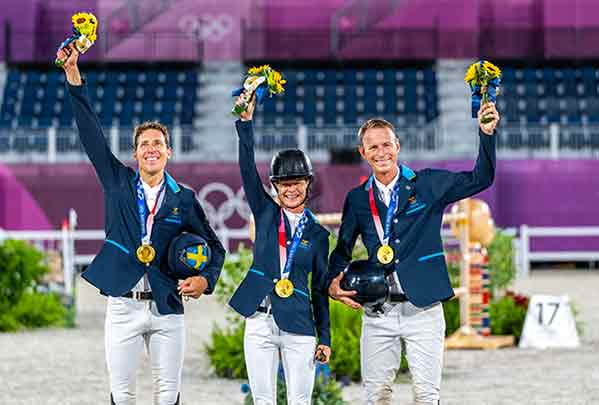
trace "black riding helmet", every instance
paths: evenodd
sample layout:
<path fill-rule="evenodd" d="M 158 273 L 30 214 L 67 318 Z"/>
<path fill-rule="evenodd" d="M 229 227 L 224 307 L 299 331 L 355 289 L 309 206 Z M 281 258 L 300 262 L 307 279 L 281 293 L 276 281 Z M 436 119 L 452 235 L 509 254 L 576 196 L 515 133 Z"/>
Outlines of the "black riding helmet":
<path fill-rule="evenodd" d="M 311 182 L 313 175 L 313 169 L 309 158 L 304 152 L 298 149 L 287 149 L 277 153 L 271 161 L 269 178 L 271 182 L 275 182 L 283 180 L 289 180 L 301 178 L 308 178 Z"/>
<path fill-rule="evenodd" d="M 341 289 L 348 291 L 354 290 L 357 291 L 356 295 L 352 296 L 351 299 L 361 304 L 365 304 L 374 306 L 381 305 L 386 301 L 389 293 L 389 288 L 384 267 L 378 263 L 373 263 L 366 260 L 358 260 L 350 263 L 344 271 L 344 276 L 340 284 Z"/>

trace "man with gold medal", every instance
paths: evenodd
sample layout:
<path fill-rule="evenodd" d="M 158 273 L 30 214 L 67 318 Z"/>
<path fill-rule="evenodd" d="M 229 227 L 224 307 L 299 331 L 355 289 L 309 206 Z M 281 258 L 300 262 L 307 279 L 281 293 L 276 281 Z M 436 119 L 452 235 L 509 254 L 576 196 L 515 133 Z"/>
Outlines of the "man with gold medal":
<path fill-rule="evenodd" d="M 264 188 L 255 164 L 252 118 L 256 102 L 255 89 L 247 89 L 237 98 L 236 109 L 246 105 L 240 112 L 236 127 L 239 139 L 239 163 L 244 190 L 255 221 L 254 253 L 252 266 L 230 300 L 230 306 L 245 318 L 244 351 L 253 403 L 257 405 L 276 405 L 276 384 L 280 357 L 285 371 L 288 403 L 292 405 L 310 405 L 315 375 L 315 360 L 326 363 L 331 355 L 329 309 L 326 282 L 328 247 L 328 231 L 320 225 L 306 206 L 310 185 L 313 180 L 313 171 L 309 159 L 301 150 L 291 149 L 279 152 L 272 160 L 270 171 L 270 182 L 277 195 L 278 205 Z"/>
<path fill-rule="evenodd" d="M 478 112 L 480 145 L 478 158 L 473 171 L 457 172 L 429 169 L 415 171 L 397 161 L 400 145 L 399 139 L 392 124 L 382 119 L 371 119 L 364 123 L 358 133 L 359 152 L 371 167 L 373 174 L 366 182 L 350 191 L 346 197 L 337 245 L 330 257 L 328 283 L 329 296 L 357 310 L 362 306 L 351 298 L 357 292 L 342 290 L 340 285 L 351 258 L 356 239 L 360 235 L 369 255 L 369 262 L 384 267 L 389 291 L 387 302 L 377 306 L 364 305 L 361 339 L 361 373 L 365 405 L 391 404 L 394 379 L 400 366 L 401 354 L 400 338 L 404 340 L 411 374 L 415 404 L 439 404 L 445 323 L 441 303 L 454 295 L 448 278 L 440 232 L 444 208 L 454 202 L 478 193 L 493 184 L 495 168 L 495 129 L 500 117 L 493 103 L 483 103 Z"/>
<path fill-rule="evenodd" d="M 154 380 L 154 405 L 178 405 L 185 348 L 185 335 L 182 296 L 198 298 L 203 294 L 210 294 L 215 287 L 223 264 L 225 251 L 212 229 L 193 191 L 178 184 L 165 170 L 167 162 L 172 154 L 168 129 L 157 121 L 142 123 L 135 128 L 133 138 L 134 151 L 133 156 L 139 166 L 137 171 L 122 164 L 112 153 L 88 98 L 86 86 L 77 66 L 79 53 L 72 42 L 57 52 L 57 58 L 66 75 L 66 86 L 70 96 L 81 142 L 93 165 L 104 192 L 106 241 L 82 276 L 108 298 L 105 323 L 105 348 L 110 387 L 110 403 L 118 405 L 136 403 L 136 374 L 145 347 L 150 359 Z M 176 276 L 167 260 L 171 242 L 185 235 L 200 236 L 210 248 L 211 258 L 201 272 L 193 273 L 184 278 Z"/>

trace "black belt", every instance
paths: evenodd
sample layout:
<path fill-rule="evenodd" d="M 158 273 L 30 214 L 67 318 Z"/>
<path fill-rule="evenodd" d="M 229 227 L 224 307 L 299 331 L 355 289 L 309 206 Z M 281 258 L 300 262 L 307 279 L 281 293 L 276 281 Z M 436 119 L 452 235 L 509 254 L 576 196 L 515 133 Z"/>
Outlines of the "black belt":
<path fill-rule="evenodd" d="M 135 291 L 131 291 L 126 293 L 121 297 L 132 298 L 139 300 L 153 300 L 153 295 L 151 291 L 145 292 Z"/>
<path fill-rule="evenodd" d="M 270 314 L 272 311 L 272 307 L 268 307 L 268 308 L 263 306 L 259 306 L 256 310 L 258 312 L 264 313 L 266 314 Z"/>
<path fill-rule="evenodd" d="M 403 293 L 395 294 L 397 293 L 391 293 L 389 297 L 389 301 L 392 302 L 399 302 L 399 303 L 408 301 L 408 300 L 407 296 Z"/>

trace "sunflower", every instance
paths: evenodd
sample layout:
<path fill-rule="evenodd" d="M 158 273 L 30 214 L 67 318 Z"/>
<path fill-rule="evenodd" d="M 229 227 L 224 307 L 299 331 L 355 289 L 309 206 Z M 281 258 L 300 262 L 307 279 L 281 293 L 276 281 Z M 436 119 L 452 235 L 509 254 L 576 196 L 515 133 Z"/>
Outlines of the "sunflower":
<path fill-rule="evenodd" d="M 248 69 L 248 75 L 260 75 L 265 74 L 271 69 L 269 65 L 261 65 L 263 66 L 256 67 L 252 67 Z"/>
<path fill-rule="evenodd" d="M 480 61 L 470 65 L 464 78 L 464 80 L 467 84 L 474 85 L 486 85 L 487 82 L 501 76 L 501 70 L 495 65 L 490 62 L 485 60 L 481 63 Z"/>
<path fill-rule="evenodd" d="M 286 82 L 287 81 L 282 79 L 282 76 L 278 71 L 272 70 L 268 76 L 268 84 L 270 92 L 274 94 L 279 94 L 283 92 L 284 91 L 284 87 L 283 86 Z"/>
<path fill-rule="evenodd" d="M 96 33 L 98 24 L 97 19 L 94 14 L 90 13 L 81 12 L 73 15 L 72 18 L 72 22 L 74 27 L 79 33 L 87 38 L 92 42 L 95 42 L 96 38 Z"/>
<path fill-rule="evenodd" d="M 477 73 L 477 69 L 478 63 L 477 63 L 470 65 L 465 76 L 464 81 L 469 84 L 471 82 L 476 79 Z"/>

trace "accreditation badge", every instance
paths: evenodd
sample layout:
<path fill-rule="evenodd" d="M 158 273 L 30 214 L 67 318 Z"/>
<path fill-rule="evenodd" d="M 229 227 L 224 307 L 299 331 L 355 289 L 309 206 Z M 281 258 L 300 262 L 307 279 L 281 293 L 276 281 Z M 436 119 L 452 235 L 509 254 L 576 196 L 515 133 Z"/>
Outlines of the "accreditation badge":
<path fill-rule="evenodd" d="M 154 259 L 156 255 L 156 252 L 154 248 L 150 245 L 146 243 L 145 243 L 138 247 L 136 251 L 136 255 L 139 261 L 144 264 L 149 265 Z"/>
<path fill-rule="evenodd" d="M 293 293 L 294 289 L 293 283 L 288 279 L 281 279 L 276 283 L 275 287 L 275 291 L 278 296 L 282 298 L 286 298 L 290 297 Z"/>
<path fill-rule="evenodd" d="M 381 264 L 387 264 L 391 263 L 394 257 L 394 251 L 389 245 L 385 244 L 381 246 L 380 246 L 377 252 L 377 258 Z"/>

